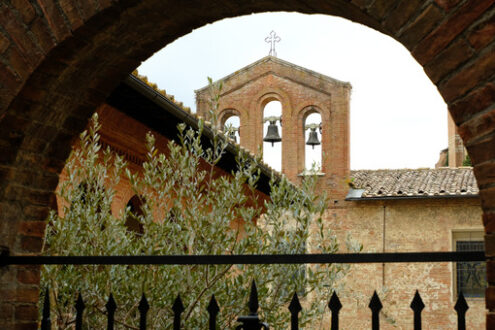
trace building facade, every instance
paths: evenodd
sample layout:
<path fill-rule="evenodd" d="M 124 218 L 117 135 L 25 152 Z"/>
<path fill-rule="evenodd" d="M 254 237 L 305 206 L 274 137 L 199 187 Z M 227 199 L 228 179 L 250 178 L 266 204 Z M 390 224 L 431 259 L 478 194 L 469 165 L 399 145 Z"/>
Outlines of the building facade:
<path fill-rule="evenodd" d="M 363 252 L 412 252 L 453 251 L 467 249 L 482 249 L 483 233 L 481 204 L 477 185 L 471 167 L 460 167 L 466 153 L 453 122 L 449 123 L 449 157 L 451 168 L 409 170 L 409 169 L 369 171 L 364 170 L 350 171 L 350 131 L 349 120 L 351 85 L 271 56 L 267 56 L 221 79 L 223 87 L 217 112 L 218 121 L 221 126 L 232 116 L 239 116 L 240 144 L 253 151 L 262 149 L 264 123 L 263 116 L 264 107 L 271 99 L 281 102 L 282 172 L 296 184 L 307 174 L 305 166 L 306 117 L 315 112 L 321 116 L 321 169 L 318 173 L 320 191 L 325 191 L 330 199 L 326 216 L 343 243 L 349 234 L 363 246 Z M 468 328 L 484 328 L 484 303 L 485 269 L 483 264 L 436 263 L 432 264 L 372 264 L 352 266 L 350 273 L 343 281 L 345 288 L 342 292 L 343 308 L 341 312 L 344 327 L 351 329 L 370 327 L 369 300 L 374 290 L 378 291 L 384 305 L 381 324 L 387 328 L 410 328 L 413 314 L 409 306 L 416 290 L 421 294 L 426 306 L 423 312 L 424 324 L 433 329 L 454 329 L 458 319 L 453 308 L 460 290 L 466 294 L 470 308 L 467 314 Z M 208 101 L 212 88 L 208 86 L 196 91 L 198 115 L 207 117 L 209 112 Z M 466 267 L 476 270 L 469 273 Z"/>

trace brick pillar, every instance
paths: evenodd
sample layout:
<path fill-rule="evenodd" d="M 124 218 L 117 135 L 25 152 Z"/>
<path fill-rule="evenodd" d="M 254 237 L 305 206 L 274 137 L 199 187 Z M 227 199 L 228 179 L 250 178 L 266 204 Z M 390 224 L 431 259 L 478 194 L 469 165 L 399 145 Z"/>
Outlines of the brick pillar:
<path fill-rule="evenodd" d="M 448 166 L 452 168 L 462 166 L 464 160 L 466 156 L 466 151 L 462 139 L 458 133 L 458 129 L 451 116 L 449 112 L 448 117 Z"/>

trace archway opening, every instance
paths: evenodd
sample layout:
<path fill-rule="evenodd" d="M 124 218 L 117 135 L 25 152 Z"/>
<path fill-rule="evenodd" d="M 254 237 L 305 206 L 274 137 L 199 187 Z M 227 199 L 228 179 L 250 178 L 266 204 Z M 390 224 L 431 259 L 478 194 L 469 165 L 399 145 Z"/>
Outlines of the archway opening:
<path fill-rule="evenodd" d="M 230 115 L 224 122 L 222 126 L 223 127 L 223 131 L 235 142 L 240 144 L 241 143 L 240 130 L 240 117 L 237 115 Z"/>
<path fill-rule="evenodd" d="M 265 140 L 269 132 L 272 136 L 272 138 L 276 138 L 277 133 L 282 140 L 278 142 L 263 142 L 263 161 L 279 172 L 282 170 L 282 146 L 283 140 L 282 133 L 282 115 L 283 111 L 281 102 L 276 100 L 271 100 L 263 107 L 263 136 Z M 270 131 L 269 130 L 270 125 L 272 125 Z"/>
<path fill-rule="evenodd" d="M 321 116 L 318 112 L 313 112 L 308 115 L 305 119 L 303 125 L 305 140 L 305 170 L 313 170 L 317 172 L 321 171 L 322 159 L 322 138 L 322 129 L 323 129 Z"/>

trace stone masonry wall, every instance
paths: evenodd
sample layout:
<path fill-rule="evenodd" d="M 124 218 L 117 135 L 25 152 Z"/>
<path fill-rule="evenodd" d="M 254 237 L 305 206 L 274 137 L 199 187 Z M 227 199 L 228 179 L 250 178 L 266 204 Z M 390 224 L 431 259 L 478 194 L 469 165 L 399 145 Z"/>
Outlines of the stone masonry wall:
<path fill-rule="evenodd" d="M 409 201 L 405 200 L 346 202 L 344 206 L 331 208 L 326 215 L 326 219 L 334 226 L 341 243 L 349 233 L 354 240 L 363 244 L 363 252 L 414 252 L 453 251 L 453 231 L 473 231 L 484 232 L 481 217 L 480 199 L 475 198 L 462 199 L 425 199 Z M 370 328 L 371 312 L 368 305 L 374 290 L 378 293 L 384 307 L 380 316 L 380 324 L 382 329 L 412 329 L 413 313 L 409 306 L 417 289 L 426 306 L 422 313 L 423 325 L 430 329 L 454 329 L 457 324 L 457 315 L 453 308 L 456 301 L 453 268 L 452 263 L 391 263 L 389 264 L 352 264 L 350 273 L 343 279 L 344 290 L 340 295 L 343 307 L 341 311 L 341 324 L 343 329 L 361 329 Z M 467 298 L 469 309 L 466 315 L 468 329 L 481 329 L 485 327 L 485 313 L 484 298 Z"/>

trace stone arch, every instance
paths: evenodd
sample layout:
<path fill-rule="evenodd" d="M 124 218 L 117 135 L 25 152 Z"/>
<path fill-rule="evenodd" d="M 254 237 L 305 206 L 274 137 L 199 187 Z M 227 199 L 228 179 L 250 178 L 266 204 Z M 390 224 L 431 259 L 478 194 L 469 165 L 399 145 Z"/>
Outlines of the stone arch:
<path fill-rule="evenodd" d="M 107 1 L 48 0 L 44 1 L 5 1 L 0 6 L 0 232 L 1 243 L 13 254 L 39 252 L 47 211 L 53 203 L 58 176 L 70 151 L 73 138 L 84 129 L 89 117 L 115 86 L 143 60 L 172 41 L 198 27 L 223 18 L 270 11 L 292 11 L 340 16 L 383 32 L 402 43 L 422 66 L 445 100 L 471 157 L 480 190 L 486 236 L 487 255 L 490 261 L 495 253 L 495 86 L 492 80 L 495 70 L 493 19 L 494 1 L 465 0 L 461 1 L 430 0 L 426 1 L 342 0 L 302 2 L 297 0 L 252 2 L 196 0 L 188 3 L 158 0 L 140 1 Z M 37 303 L 36 280 L 27 280 L 17 266 L 1 271 L 0 297 L 9 297 L 2 310 L 8 310 L 0 320 L 2 328 L 35 327 L 36 310 L 16 318 L 16 309 Z M 487 328 L 495 327 L 495 295 L 487 295 Z M 495 272 L 489 272 L 489 283 L 495 283 Z"/>

